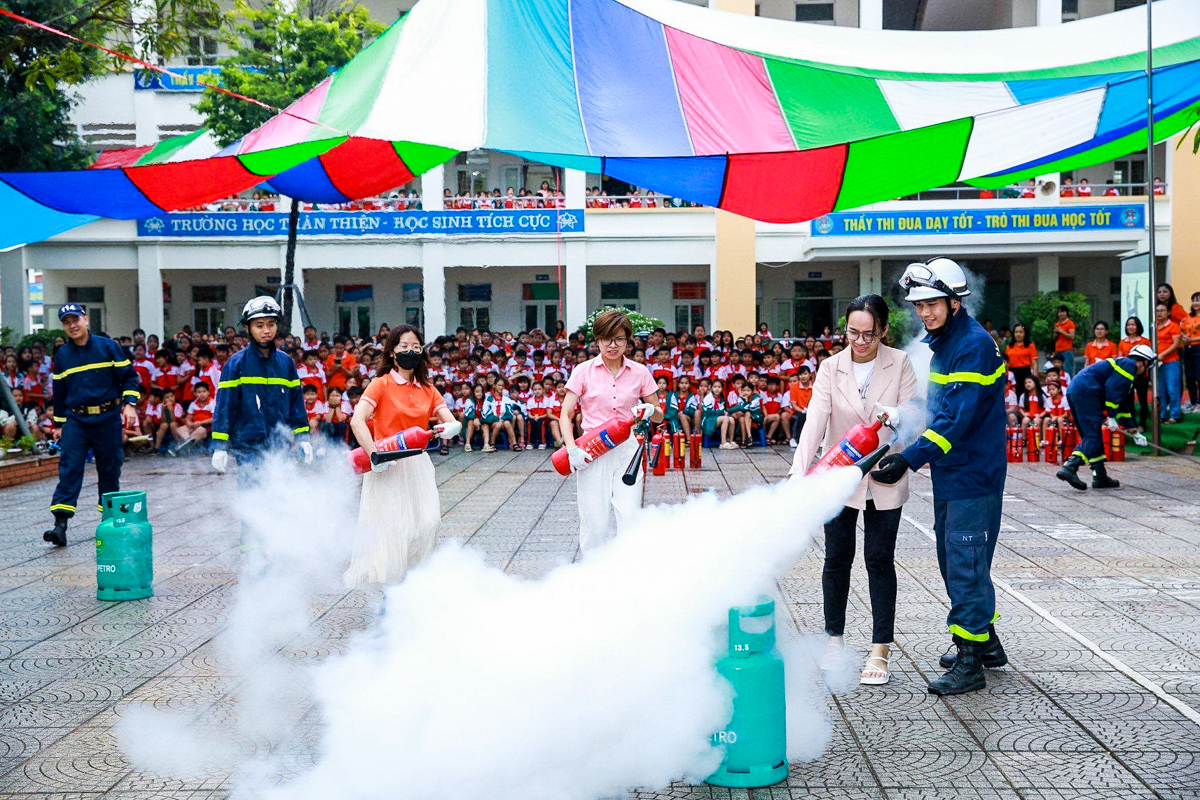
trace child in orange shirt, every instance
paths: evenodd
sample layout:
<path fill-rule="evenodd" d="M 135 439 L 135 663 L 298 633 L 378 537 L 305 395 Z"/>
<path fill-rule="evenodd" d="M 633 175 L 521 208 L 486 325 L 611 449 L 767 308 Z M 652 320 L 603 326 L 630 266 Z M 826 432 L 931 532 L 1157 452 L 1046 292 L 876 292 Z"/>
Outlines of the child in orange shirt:
<path fill-rule="evenodd" d="M 807 365 L 801 364 L 794 375 L 789 376 L 789 396 L 791 411 L 791 417 L 789 445 L 794 448 L 798 446 L 798 440 L 806 418 L 806 412 L 812 396 L 812 373 Z"/>

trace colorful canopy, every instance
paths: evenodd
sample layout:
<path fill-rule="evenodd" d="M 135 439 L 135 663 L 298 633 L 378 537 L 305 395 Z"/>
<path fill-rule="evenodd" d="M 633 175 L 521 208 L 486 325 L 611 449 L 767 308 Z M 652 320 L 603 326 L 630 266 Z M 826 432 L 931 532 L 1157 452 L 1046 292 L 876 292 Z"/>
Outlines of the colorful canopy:
<path fill-rule="evenodd" d="M 112 168 L 76 172 L 0 174 L 0 192 L 25 196 L 22 227 L 0 221 L 0 247 L 42 237 L 96 216 L 135 218 L 190 207 L 266 182 L 283 193 L 321 203 L 386 192 L 465 149 L 510 151 L 543 162 L 612 176 L 642 187 L 770 222 L 794 222 L 963 180 L 982 186 L 1002 185 L 1023 177 L 1098 163 L 1145 147 L 1144 7 L 1058 26 L 965 32 L 864 31 L 727 14 L 672 0 L 423 0 L 352 61 L 268 123 L 220 153 L 202 153 L 203 137 L 171 139 Z M 1200 4 L 1192 0 L 1155 2 L 1155 136 L 1160 141 L 1184 129 L 1200 110 Z"/>

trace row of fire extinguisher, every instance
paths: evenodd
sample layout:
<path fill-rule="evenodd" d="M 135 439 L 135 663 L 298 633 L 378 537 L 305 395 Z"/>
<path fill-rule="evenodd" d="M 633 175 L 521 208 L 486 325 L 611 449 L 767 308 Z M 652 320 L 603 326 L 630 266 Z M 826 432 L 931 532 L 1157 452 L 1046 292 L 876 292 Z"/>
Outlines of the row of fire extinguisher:
<path fill-rule="evenodd" d="M 1044 461 L 1049 464 L 1058 464 L 1075 449 L 1079 442 L 1078 431 L 1073 425 L 1065 424 L 1060 438 L 1057 427 L 1048 427 L 1044 439 L 1036 428 L 1031 427 L 1024 431 L 1018 426 L 1007 427 L 1007 461 L 1011 463 Z M 1105 453 L 1108 460 L 1118 462 L 1125 461 L 1125 445 L 1124 434 L 1119 431 L 1111 431 L 1105 427 L 1102 431 Z"/>
<path fill-rule="evenodd" d="M 666 470 L 671 468 L 683 470 L 686 462 L 687 468 L 700 469 L 702 460 L 702 437 L 699 433 L 686 436 L 681 432 L 669 433 L 659 432 L 651 436 L 645 449 L 644 460 L 644 467 L 647 474 L 665 475 Z"/>

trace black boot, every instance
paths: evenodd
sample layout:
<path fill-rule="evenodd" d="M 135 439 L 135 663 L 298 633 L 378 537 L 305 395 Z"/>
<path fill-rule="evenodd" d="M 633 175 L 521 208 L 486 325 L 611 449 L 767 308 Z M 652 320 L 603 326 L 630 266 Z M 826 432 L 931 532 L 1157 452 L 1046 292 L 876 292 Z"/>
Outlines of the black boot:
<path fill-rule="evenodd" d="M 1117 488 L 1121 485 L 1119 481 L 1108 476 L 1104 462 L 1099 462 L 1092 465 L 1093 476 L 1092 487 L 1098 489 L 1104 489 Z"/>
<path fill-rule="evenodd" d="M 49 542 L 58 547 L 64 547 L 67 543 L 67 529 L 69 516 L 58 512 L 54 512 L 55 522 L 53 528 L 44 532 L 43 537 L 44 541 Z"/>
<path fill-rule="evenodd" d="M 990 669 L 1002 667 L 1008 663 L 1006 654 L 993 625 L 989 625 L 989 640 L 980 645 L 980 657 L 983 667 Z M 957 650 L 953 647 L 939 659 L 939 665 L 944 669 L 952 669 L 957 657 Z"/>
<path fill-rule="evenodd" d="M 941 677 L 931 682 L 928 687 L 928 692 L 937 695 L 956 695 L 985 688 L 986 684 L 980 652 L 983 643 L 977 643 L 955 636 L 953 641 L 959 650 L 953 666 Z"/>
<path fill-rule="evenodd" d="M 1087 484 L 1077 476 L 1077 471 L 1084 461 L 1081 456 L 1073 454 L 1065 461 L 1060 469 L 1056 473 L 1056 477 L 1061 480 L 1065 481 L 1078 490 L 1087 490 Z"/>

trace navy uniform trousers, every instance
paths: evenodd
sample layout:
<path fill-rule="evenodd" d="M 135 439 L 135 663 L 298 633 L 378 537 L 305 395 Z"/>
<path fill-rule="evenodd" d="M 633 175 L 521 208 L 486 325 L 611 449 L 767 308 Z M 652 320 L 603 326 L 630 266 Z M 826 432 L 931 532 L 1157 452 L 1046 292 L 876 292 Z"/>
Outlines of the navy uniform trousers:
<path fill-rule="evenodd" d="M 987 641 L 990 637 L 987 627 L 997 619 L 995 611 L 995 593 L 990 571 L 1001 523 L 1003 493 L 999 492 L 976 498 L 934 501 L 936 549 L 940 571 L 952 605 L 948 617 L 948 627 L 952 633 L 970 641 Z"/>
<path fill-rule="evenodd" d="M 98 496 L 118 491 L 123 457 L 122 424 L 119 408 L 108 412 L 89 418 L 81 418 L 71 414 L 62 426 L 60 437 L 59 481 L 54 493 L 50 510 L 57 514 L 74 515 L 81 490 L 88 451 L 92 451 L 98 475 Z"/>

